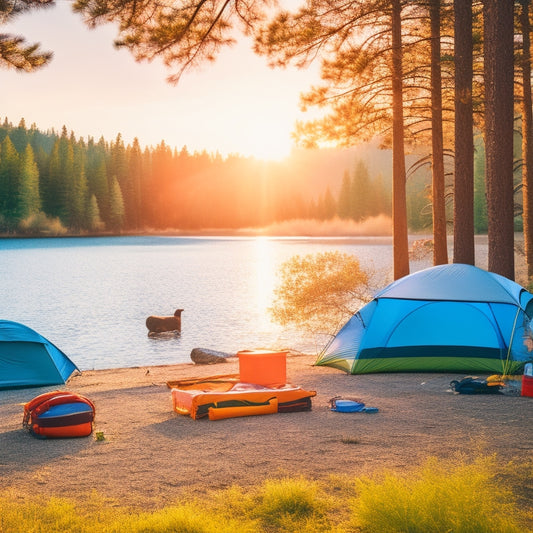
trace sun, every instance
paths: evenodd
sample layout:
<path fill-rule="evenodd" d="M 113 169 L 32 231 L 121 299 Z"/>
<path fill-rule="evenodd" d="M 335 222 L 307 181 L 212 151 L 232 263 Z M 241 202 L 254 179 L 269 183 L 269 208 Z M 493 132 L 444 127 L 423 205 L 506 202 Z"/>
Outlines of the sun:
<path fill-rule="evenodd" d="M 283 139 L 281 135 L 273 133 L 270 135 L 266 134 L 259 138 L 257 138 L 255 142 L 250 145 L 250 155 L 258 159 L 269 161 L 280 161 L 285 159 L 290 155 L 291 149 L 291 142 Z"/>
<path fill-rule="evenodd" d="M 261 113 L 256 113 L 255 118 L 247 117 L 243 117 L 241 127 L 233 130 L 233 142 L 238 148 L 238 152 L 243 155 L 257 158 L 257 159 L 269 161 L 280 161 L 287 158 L 290 154 L 293 147 L 293 141 L 291 137 L 291 124 L 278 117 L 267 116 Z"/>

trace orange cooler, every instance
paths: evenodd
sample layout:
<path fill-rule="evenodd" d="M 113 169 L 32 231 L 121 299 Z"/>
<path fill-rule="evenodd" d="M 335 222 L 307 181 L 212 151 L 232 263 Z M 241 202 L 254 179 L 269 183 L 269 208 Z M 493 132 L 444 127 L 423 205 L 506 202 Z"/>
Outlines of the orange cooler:
<path fill-rule="evenodd" d="M 240 381 L 244 383 L 252 383 L 270 387 L 284 385 L 286 384 L 286 351 L 279 352 L 275 352 L 267 350 L 244 350 L 238 352 Z"/>

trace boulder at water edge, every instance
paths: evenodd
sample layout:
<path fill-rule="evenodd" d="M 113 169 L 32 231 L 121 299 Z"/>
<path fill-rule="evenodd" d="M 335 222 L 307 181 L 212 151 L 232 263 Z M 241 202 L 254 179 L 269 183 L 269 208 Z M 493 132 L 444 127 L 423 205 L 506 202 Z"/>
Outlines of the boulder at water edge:
<path fill-rule="evenodd" d="M 233 357 L 233 354 L 201 348 L 194 348 L 191 352 L 190 356 L 192 361 L 196 364 L 212 364 L 225 363 L 228 357 Z"/>

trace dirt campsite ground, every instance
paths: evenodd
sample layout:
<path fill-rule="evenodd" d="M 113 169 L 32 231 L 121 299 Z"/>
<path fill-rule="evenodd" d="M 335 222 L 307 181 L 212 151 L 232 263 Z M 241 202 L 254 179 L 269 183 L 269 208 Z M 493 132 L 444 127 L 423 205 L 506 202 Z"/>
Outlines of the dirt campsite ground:
<path fill-rule="evenodd" d="M 151 508 L 174 502 L 184 495 L 199 495 L 234 485 L 249 486 L 260 483 L 267 477 L 301 474 L 312 479 L 323 479 L 332 474 L 358 475 L 388 469 L 403 470 L 417 466 L 429 456 L 447 458 L 463 452 L 470 456 L 476 453 L 497 454 L 499 461 L 531 461 L 533 450 L 533 398 L 508 395 L 455 395 L 449 389 L 450 381 L 460 376 L 452 374 L 381 374 L 352 376 L 331 368 L 313 366 L 314 356 L 296 355 L 287 357 L 287 376 L 291 383 L 316 392 L 311 411 L 229 419 L 217 421 L 196 420 L 174 413 L 167 381 L 199 376 L 238 373 L 237 359 L 223 364 L 204 366 L 189 364 L 86 372 L 71 379 L 63 389 L 78 392 L 93 400 L 96 406 L 95 431 L 104 432 L 105 440 L 99 443 L 94 436 L 76 439 L 40 440 L 29 435 L 22 427 L 23 404 L 49 388 L 0 391 L 0 486 L 22 497 L 40 494 L 45 496 L 84 497 L 94 491 L 121 504 Z M 379 413 L 336 413 L 329 410 L 329 400 L 335 396 L 361 399 L 367 406 L 378 407 Z M 533 494 L 533 487 L 523 488 Z"/>

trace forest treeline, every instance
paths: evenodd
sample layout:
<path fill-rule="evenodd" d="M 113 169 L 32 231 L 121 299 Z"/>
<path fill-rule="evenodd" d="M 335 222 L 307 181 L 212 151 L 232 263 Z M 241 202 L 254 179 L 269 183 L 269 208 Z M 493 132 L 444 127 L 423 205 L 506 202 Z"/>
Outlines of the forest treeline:
<path fill-rule="evenodd" d="M 60 234 L 136 232 L 173 229 L 187 230 L 257 228 L 294 219 L 328 220 L 337 218 L 359 222 L 370 217 L 391 214 L 391 184 L 390 151 L 368 146 L 341 158 L 338 151 L 303 150 L 295 152 L 283 162 L 268 162 L 238 155 L 224 158 L 218 154 L 173 149 L 163 141 L 155 147 L 142 148 L 136 139 L 126 146 L 120 134 L 113 141 L 78 138 L 64 126 L 60 134 L 53 131 L 42 132 L 34 125 L 27 127 L 23 118 L 16 127 L 6 118 L 0 126 L 0 232 L 6 234 Z M 431 176 L 428 168 L 418 163 L 425 160 L 423 153 L 407 156 L 414 170 L 409 174 L 407 189 L 409 229 L 414 232 L 431 231 Z M 487 232 L 487 215 L 483 142 L 480 135 L 476 140 L 475 176 L 475 228 L 477 233 Z M 450 224 L 453 216 L 451 200 L 448 206 Z M 521 199 L 517 196 L 517 215 L 521 210 Z M 521 230 L 521 219 L 518 215 L 516 229 Z M 517 170 L 517 184 L 521 178 Z"/>
<path fill-rule="evenodd" d="M 113 141 L 78 138 L 64 126 L 60 134 L 53 131 L 43 132 L 33 125 L 27 128 L 24 119 L 15 127 L 6 117 L 0 127 L 0 232 L 6 234 L 72 234 L 156 231 L 169 229 L 186 230 L 257 228 L 294 219 L 329 220 L 335 218 L 359 221 L 382 214 L 391 216 L 391 184 L 390 151 L 369 146 L 340 157 L 338 151 L 303 150 L 295 152 L 282 162 L 268 162 L 236 155 L 224 157 L 203 152 L 190 153 L 187 148 L 173 149 L 162 141 L 157 147 L 142 148 L 137 140 L 126 145 L 119 134 Z M 423 167 L 410 174 L 408 181 L 408 223 L 411 231 L 431 231 L 431 176 L 428 168 Z M 478 233 L 487 232 L 487 214 L 485 194 L 483 142 L 479 136 L 476 146 L 475 175 L 475 228 Z M 415 169 L 424 156 L 419 154 L 408 156 Z M 521 218 L 517 217 L 517 230 L 521 230 Z M 453 217 L 449 201 L 449 221 Z"/>
<path fill-rule="evenodd" d="M 113 141 L 78 138 L 64 126 L 61 132 L 42 132 L 34 125 L 28 128 L 23 120 L 15 127 L 6 118 L 0 127 L 0 231 L 4 233 L 92 233 L 173 229 L 192 230 L 223 228 L 259 227 L 288 220 L 309 218 L 323 220 L 338 217 L 357 221 L 381 214 L 391 215 L 390 176 L 382 173 L 371 175 L 364 160 L 354 161 L 351 170 L 346 169 L 337 179 L 323 180 L 319 189 L 312 175 L 304 175 L 310 167 L 296 161 L 268 162 L 236 155 L 223 158 L 220 154 L 190 153 L 184 146 L 181 150 L 173 149 L 163 141 L 155 147 L 142 148 L 137 139 L 126 145 L 119 134 Z"/>

